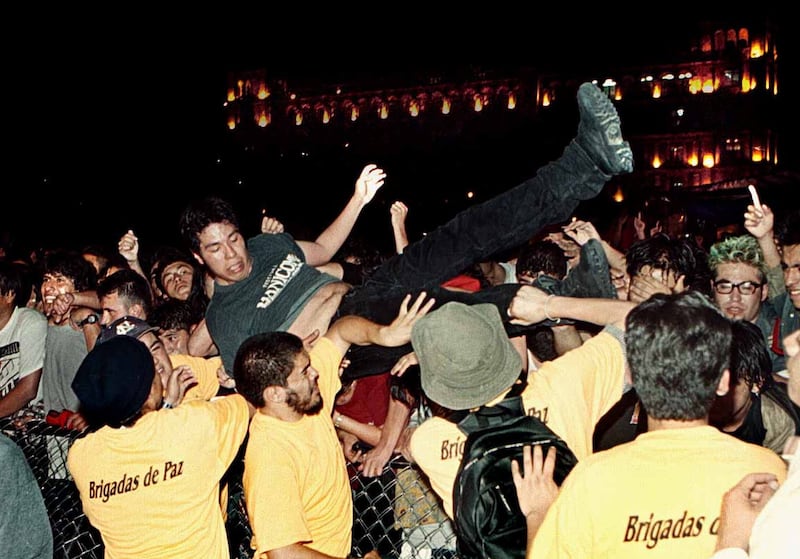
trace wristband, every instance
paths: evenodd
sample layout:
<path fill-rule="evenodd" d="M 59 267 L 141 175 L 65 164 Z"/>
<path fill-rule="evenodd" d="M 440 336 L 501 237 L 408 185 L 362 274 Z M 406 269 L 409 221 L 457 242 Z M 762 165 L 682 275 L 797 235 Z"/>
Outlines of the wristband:
<path fill-rule="evenodd" d="M 551 298 L 555 296 L 554 294 L 551 294 L 547 296 L 544 306 L 544 314 L 546 319 L 557 324 L 561 322 L 561 318 L 552 318 L 549 314 L 547 310 L 547 306 Z"/>

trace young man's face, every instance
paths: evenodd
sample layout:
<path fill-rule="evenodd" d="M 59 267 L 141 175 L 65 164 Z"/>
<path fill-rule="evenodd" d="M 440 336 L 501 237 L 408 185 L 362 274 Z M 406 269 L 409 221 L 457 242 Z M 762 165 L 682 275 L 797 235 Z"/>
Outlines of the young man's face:
<path fill-rule="evenodd" d="M 199 245 L 199 253 L 194 254 L 200 263 L 205 265 L 213 276 L 217 283 L 221 285 L 231 285 L 247 278 L 251 270 L 251 259 L 244 240 L 240 232 L 231 224 L 227 222 L 210 224 L 198 235 Z"/>
<path fill-rule="evenodd" d="M 713 293 L 716 304 L 728 318 L 753 322 L 757 319 L 761 304 L 768 296 L 767 284 L 761 285 L 762 281 L 757 268 L 749 264 L 738 262 L 721 263 L 717 268 L 712 285 Z M 752 286 L 759 286 L 751 293 L 742 293 L 742 289 L 746 291 L 748 282 Z M 730 293 L 722 293 L 719 291 L 726 291 L 731 288 Z M 739 287 L 731 287 L 735 284 Z"/>
<path fill-rule="evenodd" d="M 111 324 L 116 320 L 125 316 L 134 316 L 138 318 L 145 319 L 146 317 L 142 316 L 138 305 L 132 306 L 128 304 L 127 300 L 120 298 L 117 292 L 111 292 L 101 298 L 100 303 L 102 311 L 100 323 L 104 326 Z"/>
<path fill-rule="evenodd" d="M 153 332 L 147 332 L 139 337 L 139 340 L 145 344 L 149 350 L 153 358 L 157 376 L 161 376 L 162 382 L 165 386 L 173 370 L 169 356 L 158 336 Z"/>
<path fill-rule="evenodd" d="M 158 336 L 162 343 L 168 355 L 173 355 L 180 354 L 187 355 L 189 354 L 188 345 L 190 334 L 186 329 L 166 329 L 159 332 Z"/>
<path fill-rule="evenodd" d="M 161 274 L 161 282 L 167 295 L 173 299 L 184 300 L 188 299 L 191 291 L 194 272 L 194 268 L 189 263 L 178 261 L 165 266 Z"/>
<path fill-rule="evenodd" d="M 52 272 L 43 275 L 42 283 L 40 288 L 43 304 L 43 310 L 47 315 L 52 311 L 53 303 L 58 295 L 75 292 L 75 287 L 74 280 L 58 272 Z"/>
<path fill-rule="evenodd" d="M 784 273 L 784 281 L 787 292 L 796 308 L 800 308 L 800 244 L 795 245 L 784 245 L 782 253 L 782 265 Z"/>
<path fill-rule="evenodd" d="M 294 367 L 291 374 L 287 377 L 286 395 L 286 402 L 289 407 L 302 414 L 312 415 L 320 411 L 323 403 L 318 384 L 319 373 L 311 366 L 307 352 L 303 351 L 295 359 Z"/>

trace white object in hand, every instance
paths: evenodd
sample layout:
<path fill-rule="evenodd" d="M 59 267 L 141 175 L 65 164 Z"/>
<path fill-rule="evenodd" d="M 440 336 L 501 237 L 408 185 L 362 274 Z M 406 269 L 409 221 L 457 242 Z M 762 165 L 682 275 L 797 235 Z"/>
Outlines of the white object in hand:
<path fill-rule="evenodd" d="M 757 210 L 762 210 L 760 200 L 758 194 L 754 185 L 750 184 L 748 188 L 750 192 L 753 204 Z"/>

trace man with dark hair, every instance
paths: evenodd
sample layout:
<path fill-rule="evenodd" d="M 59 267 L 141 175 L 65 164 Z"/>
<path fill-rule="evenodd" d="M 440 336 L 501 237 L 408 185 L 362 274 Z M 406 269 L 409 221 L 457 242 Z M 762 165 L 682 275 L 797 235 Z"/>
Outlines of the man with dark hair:
<path fill-rule="evenodd" d="M 97 288 L 97 296 L 99 300 L 102 314 L 100 322 L 105 326 L 125 316 L 133 316 L 146 320 L 152 309 L 153 302 L 152 293 L 148 281 L 138 273 L 130 269 L 123 269 L 108 276 L 100 282 Z"/>
<path fill-rule="evenodd" d="M 173 409 L 163 406 L 163 390 L 161 376 L 157 374 L 150 351 L 142 342 L 131 336 L 117 335 L 97 345 L 86 357 L 75 376 L 72 387 L 91 426 L 90 432 L 74 442 L 69 451 L 67 465 L 79 491 L 84 513 L 102 535 L 108 557 L 163 558 L 203 558 L 226 559 L 230 557 L 223 517 L 219 504 L 220 481 L 237 454 L 245 438 L 252 409 L 240 395 L 232 395 L 213 399 L 188 401 Z"/>
<path fill-rule="evenodd" d="M 656 294 L 632 309 L 626 320 L 625 342 L 631 377 L 648 416 L 649 430 L 631 442 L 584 457 L 565 480 L 529 547 L 527 556 L 542 557 L 706 557 L 713 553 L 722 496 L 748 472 L 769 472 L 783 482 L 787 468 L 775 451 L 730 437 L 708 424 L 709 411 L 717 396 L 726 394 L 730 386 L 731 323 L 707 298 L 694 290 L 672 295 Z M 535 494 L 522 490 L 520 496 L 523 511 L 529 510 L 536 500 Z"/>
<path fill-rule="evenodd" d="M 24 306 L 29 294 L 25 294 L 24 282 L 21 276 L 21 270 L 13 263 L 6 261 L 0 261 L 0 356 L 0 419 L 18 412 L 38 397 L 45 352 L 45 342 L 47 330 L 47 321 L 41 312 Z"/>
<path fill-rule="evenodd" d="M 786 291 L 770 300 L 779 316 L 774 328 L 772 338 L 772 351 L 781 359 L 773 360 L 774 366 L 779 370 L 785 368 L 783 340 L 800 328 L 800 273 L 800 209 L 794 209 L 783 217 L 775 231 L 780 251 L 781 267 L 783 271 L 783 280 Z"/>
<path fill-rule="evenodd" d="M 787 393 L 785 385 L 776 383 L 772 375 L 772 366 L 769 352 L 762 334 L 757 325 L 745 320 L 734 320 L 731 325 L 733 334 L 730 388 L 727 394 L 716 399 L 710 411 L 710 424 L 742 440 L 767 447 L 779 454 L 783 452 L 786 441 L 796 434 L 800 434 L 800 419 L 794 406 Z"/>
<path fill-rule="evenodd" d="M 341 386 L 339 374 L 342 358 L 351 344 L 373 344 L 398 346 L 408 342 L 413 324 L 428 312 L 434 300 L 423 303 L 425 296 L 423 292 L 409 308 L 410 296 L 406 297 L 395 320 L 386 327 L 357 316 L 348 316 L 340 319 L 311 347 L 293 333 L 271 332 L 253 335 L 243 342 L 236 355 L 234 369 L 238 390 L 258 411 L 250 425 L 243 480 L 248 514 L 253 531 L 256 557 L 269 559 L 345 557 L 350 553 L 353 515 L 351 489 L 342 451 L 331 415 L 336 394 Z"/>
<path fill-rule="evenodd" d="M 243 340 L 255 333 L 280 330 L 304 336 L 317 329 L 323 334 L 336 317 L 354 313 L 379 323 L 388 323 L 403 296 L 426 291 L 442 303 L 455 299 L 476 303 L 491 302 L 504 312 L 519 285 L 500 285 L 471 294 L 444 290 L 440 285 L 475 263 L 527 241 L 545 225 L 567 219 L 580 201 L 595 197 L 612 176 L 632 171 L 632 155 L 628 143 L 623 140 L 619 119 L 611 100 L 595 84 L 583 83 L 577 93 L 580 121 L 575 138 L 568 144 L 560 158 L 539 169 L 536 175 L 510 190 L 465 211 L 379 266 L 363 285 L 351 286 L 313 268 L 329 261 L 347 237 L 360 211 L 376 191 L 365 183 L 345 210 L 316 242 L 296 241 L 286 233 L 260 235 L 245 243 L 232 207 L 221 199 L 208 199 L 188 205 L 180 218 L 180 231 L 199 263 L 204 264 L 215 279 L 215 291 L 206 313 L 207 326 L 226 366 L 229 371 L 235 352 Z M 351 352 L 348 375 L 384 373 L 408 347 L 395 352 Z"/>

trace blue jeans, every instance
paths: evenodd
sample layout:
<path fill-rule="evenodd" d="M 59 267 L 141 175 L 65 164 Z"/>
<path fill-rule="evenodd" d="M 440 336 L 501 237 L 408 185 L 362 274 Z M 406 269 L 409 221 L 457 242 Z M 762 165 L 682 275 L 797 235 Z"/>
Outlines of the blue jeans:
<path fill-rule="evenodd" d="M 484 289 L 474 293 L 456 292 L 441 288 L 441 284 L 478 262 L 488 259 L 498 252 L 516 247 L 526 242 L 544 227 L 568 219 L 581 200 L 594 198 L 611 177 L 599 169 L 585 151 L 574 140 L 569 143 L 560 157 L 540 168 L 534 177 L 491 199 L 462 211 L 452 219 L 379 266 L 362 285 L 355 286 L 343 299 L 336 315 L 356 314 L 382 324 L 389 324 L 396 316 L 404 296 L 425 291 L 436 300 L 436 308 L 451 300 L 470 304 L 490 303 L 496 305 L 505 319 L 508 307 L 520 284 L 506 284 Z M 346 376 L 354 378 L 384 372 L 390 369 L 398 357 L 411 351 L 410 344 L 401 348 L 385 348 L 378 346 L 352 346 L 348 354 L 351 364 L 345 372 Z"/>

